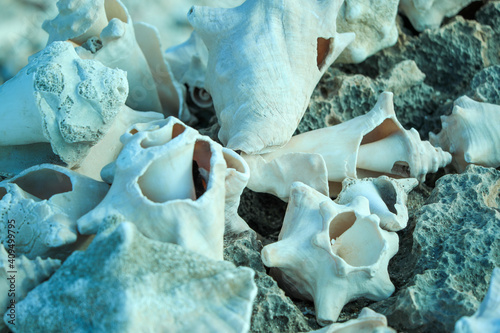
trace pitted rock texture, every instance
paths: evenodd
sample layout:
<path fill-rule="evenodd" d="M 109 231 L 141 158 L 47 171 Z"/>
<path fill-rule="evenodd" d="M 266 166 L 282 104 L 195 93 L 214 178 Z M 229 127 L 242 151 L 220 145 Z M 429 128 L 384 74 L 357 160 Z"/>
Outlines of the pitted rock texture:
<path fill-rule="evenodd" d="M 132 223 L 123 222 L 114 229 L 110 228 L 97 236 L 85 252 L 77 251 L 71 255 L 49 280 L 31 291 L 25 299 L 16 305 L 18 319 L 15 326 L 8 325 L 15 332 L 196 332 L 202 327 L 204 332 L 238 332 L 248 330 L 252 303 L 256 292 L 253 269 L 243 267 L 236 268 L 232 263 L 211 260 L 174 244 L 164 243 L 148 239 L 140 233 Z"/>
<path fill-rule="evenodd" d="M 471 91 L 468 95 L 477 101 L 482 102 L 500 105 L 500 65 L 495 65 L 484 69 L 475 75 L 471 82 Z"/>
<path fill-rule="evenodd" d="M 475 312 L 486 293 L 493 268 L 500 266 L 500 171 L 492 168 L 470 165 L 463 174 L 446 175 L 437 181 L 436 186 L 426 204 L 416 214 L 416 225 L 413 234 L 413 248 L 409 260 L 414 262 L 414 274 L 395 296 L 370 307 L 387 315 L 389 323 L 395 328 L 409 332 L 430 332 L 453 331 L 455 322 L 462 316 L 470 316 Z"/>
<path fill-rule="evenodd" d="M 376 103 L 380 93 L 387 91 L 394 92 L 394 105 L 396 114 L 402 125 L 408 129 L 412 127 L 420 130 L 421 137 L 426 137 L 429 130 L 433 129 L 439 121 L 439 114 L 434 114 L 438 106 L 435 90 L 423 82 L 426 77 L 413 60 L 405 60 L 397 64 L 387 72 L 374 79 L 360 74 L 350 75 L 333 68 L 329 69 L 319 84 L 319 89 L 315 90 L 308 109 L 297 130 L 300 133 L 330 125 L 334 125 L 364 114 L 370 111 Z"/>
<path fill-rule="evenodd" d="M 262 248 L 261 242 L 257 240 L 257 236 L 255 232 L 249 230 L 237 236 L 233 236 L 225 238 L 224 247 L 224 259 L 233 263 L 237 266 L 244 266 L 252 268 L 256 273 L 255 278 L 255 282 L 258 288 L 258 292 L 253 307 L 252 320 L 250 332 L 305 332 L 320 327 L 315 323 L 314 312 L 312 312 L 309 321 L 289 297 L 287 297 L 274 280 L 267 274 L 261 259 L 260 252 Z"/>

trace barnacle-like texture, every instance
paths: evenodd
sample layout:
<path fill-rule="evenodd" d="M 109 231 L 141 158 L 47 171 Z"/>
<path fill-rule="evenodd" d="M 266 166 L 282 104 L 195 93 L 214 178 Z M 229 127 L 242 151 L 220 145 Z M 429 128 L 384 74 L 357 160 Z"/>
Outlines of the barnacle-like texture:
<path fill-rule="evenodd" d="M 463 317 L 457 321 L 454 333 L 471 333 L 494 332 L 500 331 L 500 268 L 496 267 L 493 271 L 488 291 L 483 301 L 474 315 L 469 317 Z"/>
<path fill-rule="evenodd" d="M 189 119 L 183 96 L 183 88 L 174 80 L 168 63 L 164 60 L 158 32 L 155 27 L 145 24 L 134 24 L 125 6 L 118 0 L 62 0 L 58 2 L 59 14 L 52 20 L 47 20 L 42 27 L 49 33 L 49 41 L 63 41 L 68 40 L 82 46 L 78 48 L 78 53 L 82 58 L 98 60 L 106 66 L 126 70 L 130 91 L 127 97 L 127 105 L 136 110 L 162 112 L 166 115 L 174 115 L 184 118 Z"/>
<path fill-rule="evenodd" d="M 57 259 L 42 259 L 38 257 L 32 261 L 25 256 L 16 254 L 14 242 L 7 250 L 2 246 L 0 246 L 0 299 L 1 315 L 5 314 L 6 319 L 15 321 L 16 317 L 15 308 L 18 302 L 25 298 L 28 292 L 49 278 L 61 265 L 61 261 Z M 4 331 L 5 325 L 3 319 L 0 323 L 0 331 Z"/>
<path fill-rule="evenodd" d="M 394 287 L 390 281 L 387 266 L 390 259 L 398 251 L 398 237 L 395 233 L 382 230 L 379 225 L 379 217 L 369 213 L 369 204 L 367 198 L 359 197 L 348 206 L 337 205 L 326 196 L 299 182 L 292 185 L 289 203 L 278 242 L 265 246 L 262 251 L 262 260 L 266 266 L 276 268 L 272 273 L 283 287 L 293 296 L 314 301 L 318 323 L 324 325 L 336 321 L 344 305 L 350 301 L 360 297 L 364 297 L 375 300 L 385 299 L 393 293 Z"/>
<path fill-rule="evenodd" d="M 451 162 L 451 155 L 439 148 L 435 148 L 427 141 L 421 141 L 418 133 L 415 129 L 405 130 L 398 121 L 394 112 L 392 93 L 385 92 L 380 95 L 378 102 L 370 112 L 340 124 L 296 135 L 284 146 L 270 153 L 259 155 L 242 155 L 250 166 L 251 174 L 248 187 L 257 192 L 286 193 L 293 182 L 299 180 L 315 188 L 321 188 L 320 192 L 325 193 L 324 187 L 315 184 L 321 184 L 318 178 L 328 181 L 330 196 L 340 193 L 340 183 L 347 177 L 353 178 L 374 177 L 385 175 L 397 178 L 416 178 L 420 181 L 424 180 L 427 173 L 435 172 Z M 318 166 L 310 172 L 306 173 L 296 166 L 307 163 Z M 321 165 L 321 160 L 311 161 L 322 157 L 326 166 L 326 171 Z M 279 195 L 285 201 L 288 197 Z M 280 177 L 274 176 L 280 173 Z"/>
<path fill-rule="evenodd" d="M 340 32 L 354 32 L 356 36 L 355 40 L 347 46 L 336 61 L 338 63 L 359 63 L 380 50 L 393 45 L 397 42 L 398 36 L 398 32 L 396 24 L 396 17 L 398 8 L 399 0 L 388 0 L 384 1 L 374 0 L 345 0 L 337 18 L 337 30 Z"/>
<path fill-rule="evenodd" d="M 427 29 L 434 29 L 438 28 L 445 17 L 451 17 L 457 14 L 462 9 L 471 3 L 478 0 L 401 0 L 399 6 L 399 10 L 408 17 L 413 26 L 417 31 L 421 32 Z"/>
<path fill-rule="evenodd" d="M 50 280 L 34 289 L 16 308 L 17 317 L 23 319 L 8 327 L 19 332 L 59 332 L 63 331 L 80 332 L 142 332 L 146 331 L 165 332 L 248 332 L 253 301 L 258 291 L 253 280 L 254 272 L 250 268 L 242 267 L 236 268 L 232 263 L 212 260 L 176 245 L 154 241 L 143 236 L 132 223 L 123 222 L 114 229 L 110 229 L 98 235 L 85 252 L 78 251 L 68 258 Z"/>
<path fill-rule="evenodd" d="M 492 104 L 476 102 L 466 96 L 462 96 L 454 102 L 454 106 L 451 116 L 441 116 L 442 126 L 442 130 L 439 134 L 429 133 L 430 141 L 433 145 L 440 147 L 444 150 L 449 151 L 453 157 L 453 164 L 459 172 L 463 172 L 468 164 L 476 164 L 496 168 L 500 166 L 500 106 Z"/>
<path fill-rule="evenodd" d="M 234 150 L 239 150 L 249 153 L 258 153 L 270 151 L 283 145 L 290 139 L 306 109 L 312 92 L 322 75 L 354 37 L 353 33 L 337 34 L 335 20 L 343 0 L 305 2 L 296 0 L 287 1 L 277 0 L 247 0 L 238 8 L 227 8 L 192 7 L 188 14 L 188 19 L 209 50 L 205 87 L 211 95 L 221 128 L 218 135 L 223 144 Z"/>
<path fill-rule="evenodd" d="M 214 259 L 222 260 L 224 224 L 226 162 L 220 145 L 174 118 L 174 117 L 147 124 L 137 124 L 121 137 L 124 147 L 116 161 L 104 168 L 102 173 L 103 179 L 112 183 L 109 193 L 97 207 L 78 221 L 78 229 L 83 234 L 91 234 L 97 232 L 103 220 L 110 215 L 121 215 L 127 220 L 133 222 L 143 234 L 152 239 L 178 244 Z"/>
<path fill-rule="evenodd" d="M 377 178 L 368 178 L 358 179 L 346 178 L 342 183 L 342 190 L 336 200 L 337 203 L 343 205 L 350 203 L 358 196 L 364 196 L 369 200 L 370 212 L 376 215 L 380 218 L 380 226 L 384 229 L 390 231 L 398 231 L 406 227 L 408 220 L 408 210 L 406 206 L 407 195 L 414 187 L 418 185 L 418 181 L 414 178 L 402 179 L 393 179 L 386 176 L 381 176 Z"/>
<path fill-rule="evenodd" d="M 28 259 L 45 258 L 49 257 L 61 259 L 65 258 L 88 238 L 78 234 L 76 222 L 78 218 L 91 210 L 102 200 L 109 189 L 109 185 L 94 180 L 62 167 L 49 164 L 46 164 L 30 168 L 13 178 L 0 182 L 0 240 L 4 247 L 8 247 L 10 230 L 15 230 L 15 250 L 18 255 L 25 255 Z M 14 229 L 9 229 L 9 225 L 15 225 Z"/>

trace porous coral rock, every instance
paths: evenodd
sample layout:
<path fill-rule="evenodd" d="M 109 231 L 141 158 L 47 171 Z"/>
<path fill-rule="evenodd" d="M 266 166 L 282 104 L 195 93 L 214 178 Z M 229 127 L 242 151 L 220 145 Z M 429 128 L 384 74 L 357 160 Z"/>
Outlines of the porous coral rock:
<path fill-rule="evenodd" d="M 471 90 L 469 94 L 472 98 L 480 102 L 495 104 L 500 105 L 500 65 L 496 65 L 485 68 L 476 74 L 473 78 L 470 85 Z"/>
<path fill-rule="evenodd" d="M 247 332 L 249 328 L 252 303 L 257 291 L 253 278 L 254 273 L 250 268 L 242 267 L 236 268 L 232 263 L 210 260 L 176 245 L 146 239 L 131 223 L 123 222 L 113 230 L 115 221 L 108 221 L 109 227 L 100 233 L 85 252 L 78 251 L 69 257 L 49 281 L 32 290 L 24 300 L 16 306 L 16 315 L 21 319 L 15 325 L 8 325 L 13 332 L 59 332 L 63 331 L 80 332 L 100 331 L 107 332 L 137 332 L 142 331 L 169 332 L 198 332 L 202 327 L 204 332 Z"/>
<path fill-rule="evenodd" d="M 244 266 L 252 268 L 256 273 L 255 280 L 258 290 L 257 295 L 254 302 L 252 315 L 251 332 L 302 332 L 307 331 L 318 326 L 313 322 L 308 322 L 306 318 L 294 303 L 278 286 L 276 282 L 267 273 L 260 256 L 262 245 L 254 231 L 250 230 L 237 235 L 232 235 L 225 238 L 224 255 L 224 259 L 233 263 L 237 266 Z"/>
<path fill-rule="evenodd" d="M 461 317 L 473 315 L 485 295 L 493 268 L 500 266 L 500 171 L 471 164 L 463 174 L 446 175 L 437 181 L 436 186 L 427 202 L 416 214 L 416 224 L 413 236 L 413 245 L 412 254 L 405 260 L 415 263 L 414 267 L 407 268 L 414 273 L 405 280 L 399 291 L 390 299 L 369 306 L 376 311 L 386 315 L 392 327 L 409 332 L 436 331 L 452 331 L 456 321 Z"/>

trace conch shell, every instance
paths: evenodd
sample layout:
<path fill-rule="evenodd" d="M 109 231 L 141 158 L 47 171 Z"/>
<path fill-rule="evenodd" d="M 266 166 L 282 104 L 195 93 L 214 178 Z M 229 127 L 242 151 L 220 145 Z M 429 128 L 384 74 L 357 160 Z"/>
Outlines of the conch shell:
<path fill-rule="evenodd" d="M 377 103 L 369 113 L 337 125 L 308 132 L 295 136 L 283 147 L 267 154 L 257 155 L 241 154 L 250 166 L 251 174 L 248 187 L 256 192 L 285 193 L 294 181 L 299 180 L 317 189 L 324 194 L 329 193 L 323 184 L 328 180 L 330 196 L 340 193 L 340 184 L 346 177 L 355 178 L 374 177 L 385 175 L 395 178 L 416 178 L 420 181 L 424 181 L 426 173 L 435 172 L 451 162 L 451 154 L 434 147 L 427 141 L 421 141 L 418 133 L 415 129 L 405 130 L 397 119 L 394 110 L 392 93 L 385 92 L 380 95 Z M 307 163 L 318 166 L 315 168 L 323 174 L 311 172 L 304 173 L 302 168 L 295 166 Z M 326 168 L 322 167 L 317 155 L 323 158 Z M 283 200 L 287 201 L 287 196 L 280 196 Z M 299 163 L 296 159 L 302 159 L 304 163 Z M 280 177 L 273 176 L 280 173 Z"/>
<path fill-rule="evenodd" d="M 395 330 L 387 326 L 387 320 L 385 316 L 381 314 L 377 313 L 369 308 L 365 307 L 361 311 L 357 319 L 353 319 L 346 322 L 340 323 L 335 323 L 327 326 L 321 329 L 310 332 L 308 333 L 397 333 Z"/>
<path fill-rule="evenodd" d="M 102 178 L 112 183 L 109 193 L 95 209 L 78 220 L 78 229 L 83 234 L 92 234 L 98 231 L 103 219 L 113 215 L 122 215 L 125 220 L 133 222 L 142 233 L 151 239 L 178 244 L 213 259 L 222 260 L 224 224 L 226 162 L 220 145 L 174 118 L 170 117 L 166 120 L 143 124 L 137 124 L 121 137 L 124 147 L 116 161 L 103 169 Z"/>
<path fill-rule="evenodd" d="M 183 87 L 174 80 L 168 64 L 163 58 L 158 31 L 154 27 L 144 24 L 134 24 L 126 8 L 120 0 L 59 0 L 57 4 L 60 13 L 54 19 L 45 21 L 43 27 L 49 34 L 49 42 L 68 40 L 80 46 L 78 52 L 82 58 L 98 60 L 107 67 L 118 68 L 126 71 L 130 89 L 126 104 L 135 110 L 163 112 L 166 116 L 173 115 L 178 116 L 184 119 L 189 117 L 183 95 Z"/>
<path fill-rule="evenodd" d="M 272 272 L 282 287 L 295 297 L 315 301 L 316 317 L 319 324 L 324 325 L 336 321 L 344 305 L 350 301 L 360 297 L 364 297 L 374 300 L 381 300 L 390 296 L 395 288 L 390 281 L 387 269 L 388 263 L 398 250 L 398 237 L 395 233 L 382 230 L 379 225 L 379 218 L 375 215 L 370 215 L 368 200 L 360 196 L 348 206 L 337 205 L 327 197 L 304 184 L 297 182 L 292 185 L 290 199 L 278 242 L 265 246 L 261 254 L 263 262 L 266 266 L 279 269 Z"/>
<path fill-rule="evenodd" d="M 8 243 L 8 230 L 10 221 L 14 221 L 16 236 L 15 241 L 17 254 L 22 254 L 33 261 L 36 257 L 65 259 L 73 251 L 81 246 L 89 238 L 78 234 L 76 223 L 78 219 L 96 206 L 104 197 L 109 189 L 109 185 L 92 179 L 57 165 L 43 164 L 26 170 L 13 178 L 0 182 L 0 240 L 6 247 Z"/>
<path fill-rule="evenodd" d="M 335 63 L 360 63 L 370 56 L 383 49 L 394 45 L 398 39 L 398 30 L 396 24 L 396 19 L 399 0 L 387 0 L 383 1 L 375 0 L 345 0 L 337 18 L 337 30 L 340 32 L 354 32 L 356 36 L 355 40 L 350 44 L 346 48 L 337 59 Z"/>
<path fill-rule="evenodd" d="M 427 29 L 434 29 L 438 28 L 445 17 L 451 17 L 457 14 L 461 10 L 471 3 L 479 0 L 401 0 L 399 6 L 399 10 L 408 17 L 412 25 L 417 31 L 421 32 Z"/>
<path fill-rule="evenodd" d="M 220 126 L 219 138 L 228 148 L 250 154 L 268 152 L 285 144 L 293 134 L 308 105 L 310 97 L 319 80 L 327 69 L 344 49 L 355 38 L 353 33 L 337 34 L 335 20 L 343 0 L 319 1 L 304 2 L 297 0 L 284 1 L 280 0 L 246 0 L 240 7 L 228 8 L 192 7 L 188 14 L 188 19 L 207 47 L 209 52 L 205 82 L 205 87 L 212 97 Z"/>
<path fill-rule="evenodd" d="M 429 133 L 430 142 L 434 145 L 450 152 L 453 157 L 453 164 L 459 172 L 463 172 L 468 164 L 476 164 L 488 167 L 492 167 L 496 168 L 500 166 L 500 106 L 498 105 L 477 102 L 466 96 L 462 96 L 454 102 L 454 106 L 451 116 L 441 116 L 442 126 L 442 130 L 439 134 Z"/>
<path fill-rule="evenodd" d="M 346 178 L 342 183 L 342 190 L 335 201 L 339 204 L 344 205 L 348 204 L 360 195 L 366 197 L 369 201 L 370 213 L 377 215 L 380 219 L 380 227 L 389 231 L 398 231 L 406 227 L 408 220 L 408 210 L 406 204 L 408 194 L 414 187 L 418 185 L 418 181 L 414 178 L 400 179 L 392 179 L 386 176 L 381 176 L 377 178 L 368 178 L 358 179 Z"/>

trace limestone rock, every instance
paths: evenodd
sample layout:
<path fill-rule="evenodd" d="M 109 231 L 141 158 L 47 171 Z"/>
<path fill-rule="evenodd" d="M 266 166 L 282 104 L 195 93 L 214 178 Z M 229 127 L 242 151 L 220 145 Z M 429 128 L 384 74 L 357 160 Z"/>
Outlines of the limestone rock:
<path fill-rule="evenodd" d="M 426 204 L 416 214 L 416 225 L 413 235 L 413 247 L 411 255 L 407 260 L 415 262 L 414 276 L 410 277 L 395 296 L 388 300 L 372 305 L 373 309 L 386 315 L 389 322 L 395 328 L 409 332 L 427 332 L 452 331 L 456 321 L 463 316 L 470 316 L 475 312 L 486 293 L 493 268 L 500 266 L 500 171 L 471 164 L 463 174 L 446 175 L 437 181 L 436 186 Z"/>
<path fill-rule="evenodd" d="M 472 90 L 469 94 L 474 99 L 480 102 L 500 105 L 500 65 L 495 65 L 486 68 L 476 74 L 473 78 L 471 82 L 471 90 Z"/>
<path fill-rule="evenodd" d="M 17 314 L 20 321 L 8 327 L 15 332 L 145 332 L 197 332 L 202 326 L 205 332 L 248 332 L 253 299 L 256 293 L 252 270 L 248 268 L 236 268 L 232 263 L 210 260 L 177 245 L 150 240 L 138 232 L 134 224 L 123 222 L 113 230 L 101 232 L 85 252 L 76 252 L 68 258 L 50 280 L 31 291 L 23 301 L 17 304 Z"/>
<path fill-rule="evenodd" d="M 244 232 L 237 236 L 233 236 L 225 239 L 224 254 L 224 258 L 238 266 L 248 266 L 256 271 L 255 280 L 258 290 L 253 309 L 252 317 L 251 332 L 299 332 L 308 331 L 318 327 L 312 322 L 308 323 L 307 319 L 289 297 L 288 298 L 271 277 L 267 275 L 260 256 L 262 245 L 254 231 L 249 230 Z"/>

